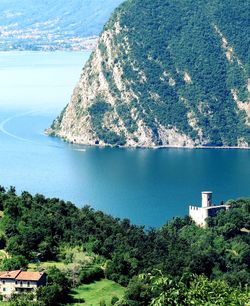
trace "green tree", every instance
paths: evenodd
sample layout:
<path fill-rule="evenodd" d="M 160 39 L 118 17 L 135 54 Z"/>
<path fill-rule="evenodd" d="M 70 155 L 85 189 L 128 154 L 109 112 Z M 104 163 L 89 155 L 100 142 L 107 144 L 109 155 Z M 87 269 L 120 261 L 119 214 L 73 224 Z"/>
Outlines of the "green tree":
<path fill-rule="evenodd" d="M 27 260 L 24 256 L 20 255 L 18 256 L 14 256 L 10 258 L 4 258 L 1 262 L 1 270 L 6 271 L 16 270 L 21 269 L 27 269 L 28 265 L 28 261 Z"/>

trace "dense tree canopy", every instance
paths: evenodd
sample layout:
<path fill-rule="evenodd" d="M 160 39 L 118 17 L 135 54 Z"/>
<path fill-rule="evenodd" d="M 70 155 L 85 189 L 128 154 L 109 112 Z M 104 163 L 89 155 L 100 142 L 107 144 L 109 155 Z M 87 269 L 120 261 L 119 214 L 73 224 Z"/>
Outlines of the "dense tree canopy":
<path fill-rule="evenodd" d="M 225 281 L 217 280 L 210 281 L 204 276 L 183 275 L 181 279 L 177 281 L 171 277 L 162 275 L 163 274 L 157 273 L 154 275 L 149 274 L 145 275 L 141 275 L 132 279 L 127 289 L 124 299 L 117 304 L 120 306 L 145 306 L 143 305 L 158 306 L 168 305 L 175 306 L 188 306 L 192 305 L 196 306 L 205 305 L 209 306 L 216 305 L 224 306 L 233 305 L 243 306 L 250 302 L 249 290 L 245 289 L 230 288 Z"/>
<path fill-rule="evenodd" d="M 179 278 L 187 272 L 206 276 L 211 279 L 223 279 L 233 286 L 243 285 L 250 282 L 250 201 L 246 199 L 230 202 L 231 208 L 228 212 L 221 212 L 214 218 L 208 220 L 209 227 L 205 229 L 197 227 L 188 217 L 174 219 L 158 229 L 152 229 L 146 230 L 142 227 L 133 225 L 126 219 L 122 220 L 114 218 L 99 211 L 95 211 L 89 207 L 78 208 L 71 203 L 54 198 L 50 199 L 38 194 L 33 196 L 27 192 L 17 195 L 13 187 L 6 191 L 2 188 L 0 194 L 0 205 L 4 212 L 4 216 L 1 221 L 1 225 L 6 241 L 6 249 L 13 257 L 10 262 L 6 261 L 5 265 L 15 264 L 15 268 L 26 264 L 25 260 L 50 260 L 59 258 L 60 247 L 66 243 L 72 246 L 82 245 L 84 249 L 103 256 L 107 260 L 104 271 L 105 276 L 122 284 L 126 285 L 132 277 L 141 273 L 150 272 L 154 269 L 159 269 L 163 273 Z"/>

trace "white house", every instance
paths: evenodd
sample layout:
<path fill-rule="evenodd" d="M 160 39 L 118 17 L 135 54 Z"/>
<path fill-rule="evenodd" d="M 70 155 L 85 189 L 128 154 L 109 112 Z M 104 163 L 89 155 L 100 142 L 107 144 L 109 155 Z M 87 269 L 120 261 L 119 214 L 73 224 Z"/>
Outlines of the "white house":
<path fill-rule="evenodd" d="M 13 271 L 1 271 L 0 274 L 0 295 L 2 295 L 4 300 L 6 300 L 10 298 L 13 294 L 23 293 L 24 292 L 30 292 L 35 291 L 38 287 L 46 284 L 46 276 L 44 273 L 36 272 L 27 272 L 20 270 L 17 270 Z"/>

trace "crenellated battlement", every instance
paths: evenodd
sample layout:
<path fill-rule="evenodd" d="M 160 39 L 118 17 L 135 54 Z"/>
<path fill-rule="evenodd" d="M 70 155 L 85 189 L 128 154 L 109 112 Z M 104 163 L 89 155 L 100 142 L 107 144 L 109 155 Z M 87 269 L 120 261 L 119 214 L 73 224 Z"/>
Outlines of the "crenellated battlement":
<path fill-rule="evenodd" d="M 189 206 L 189 210 L 195 210 L 193 211 L 201 210 L 201 208 L 196 206 Z"/>
<path fill-rule="evenodd" d="M 226 210 L 229 209 L 229 205 L 219 205 L 215 206 L 212 202 L 212 192 L 210 191 L 206 191 L 202 192 L 202 206 L 200 207 L 192 205 L 189 206 L 189 215 L 198 226 L 204 227 L 207 225 L 206 220 L 208 217 L 212 217 L 216 215 L 218 211 L 222 209 Z"/>

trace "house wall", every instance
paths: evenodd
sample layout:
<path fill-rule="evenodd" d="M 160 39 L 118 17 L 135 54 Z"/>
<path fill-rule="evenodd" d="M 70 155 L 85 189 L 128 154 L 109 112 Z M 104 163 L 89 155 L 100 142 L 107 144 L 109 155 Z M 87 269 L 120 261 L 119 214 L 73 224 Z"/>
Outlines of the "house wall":
<path fill-rule="evenodd" d="M 46 277 L 44 274 L 39 281 L 40 282 L 34 281 L 23 281 L 12 279 L 0 280 L 0 295 L 2 295 L 4 299 L 4 300 L 8 300 L 12 295 L 12 294 L 17 293 L 27 292 L 36 290 L 38 287 L 46 284 Z"/>
<path fill-rule="evenodd" d="M 37 287 L 37 282 L 31 281 L 21 281 L 17 280 L 19 281 L 15 281 L 15 288 L 25 288 L 29 289 L 27 288 L 36 289 Z"/>
<path fill-rule="evenodd" d="M 37 284 L 37 287 L 41 286 L 46 285 L 46 273 L 44 273 L 40 279 Z"/>
<path fill-rule="evenodd" d="M 0 280 L 0 294 L 9 298 L 15 290 L 15 280 L 13 279 L 2 279 L 4 280 Z"/>

